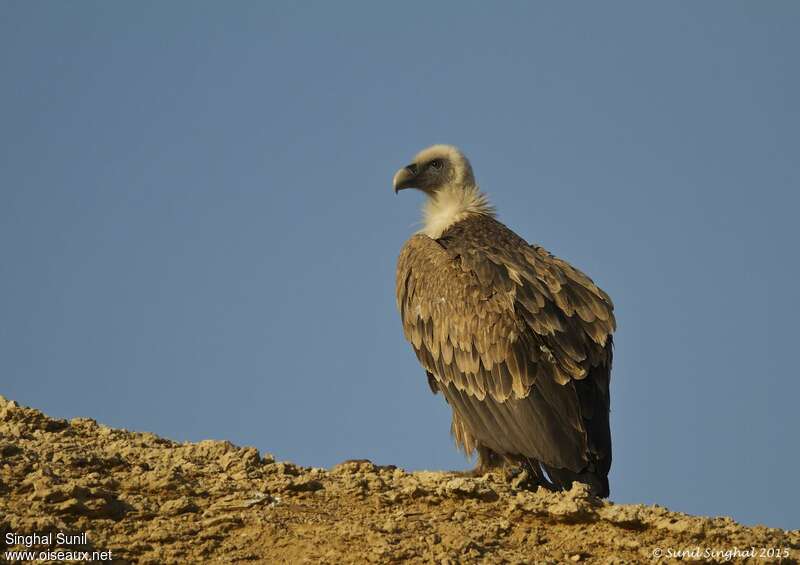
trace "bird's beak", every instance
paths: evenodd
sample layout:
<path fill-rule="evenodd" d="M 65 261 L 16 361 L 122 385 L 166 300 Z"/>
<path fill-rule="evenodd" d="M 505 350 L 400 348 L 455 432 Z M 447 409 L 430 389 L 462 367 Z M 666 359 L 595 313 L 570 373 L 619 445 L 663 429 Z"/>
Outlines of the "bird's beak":
<path fill-rule="evenodd" d="M 415 184 L 417 169 L 416 165 L 412 164 L 397 171 L 393 178 L 393 187 L 396 194 L 402 189 L 413 188 Z"/>

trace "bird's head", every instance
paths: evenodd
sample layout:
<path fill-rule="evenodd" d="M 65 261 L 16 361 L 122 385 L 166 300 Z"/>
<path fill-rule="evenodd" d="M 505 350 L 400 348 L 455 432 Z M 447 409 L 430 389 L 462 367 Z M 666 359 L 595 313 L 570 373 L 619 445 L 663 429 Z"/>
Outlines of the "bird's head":
<path fill-rule="evenodd" d="M 432 196 L 443 188 L 470 188 L 475 186 L 475 181 L 471 165 L 468 160 L 460 150 L 450 145 L 434 145 L 423 150 L 416 155 L 411 163 L 397 171 L 393 178 L 393 187 L 396 193 L 403 189 L 414 188 Z"/>

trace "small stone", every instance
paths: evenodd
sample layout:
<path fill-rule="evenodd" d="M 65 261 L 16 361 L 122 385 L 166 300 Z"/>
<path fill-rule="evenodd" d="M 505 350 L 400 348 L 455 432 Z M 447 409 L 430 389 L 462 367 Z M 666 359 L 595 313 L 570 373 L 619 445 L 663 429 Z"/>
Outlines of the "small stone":
<path fill-rule="evenodd" d="M 399 529 L 397 525 L 392 519 L 386 521 L 383 525 L 381 529 L 383 532 L 390 533 L 395 533 L 400 530 Z"/>
<path fill-rule="evenodd" d="M 198 506 L 190 499 L 184 496 L 177 499 L 170 500 L 162 504 L 160 508 L 160 513 L 170 516 L 175 516 L 188 513 L 198 512 L 199 510 Z"/>

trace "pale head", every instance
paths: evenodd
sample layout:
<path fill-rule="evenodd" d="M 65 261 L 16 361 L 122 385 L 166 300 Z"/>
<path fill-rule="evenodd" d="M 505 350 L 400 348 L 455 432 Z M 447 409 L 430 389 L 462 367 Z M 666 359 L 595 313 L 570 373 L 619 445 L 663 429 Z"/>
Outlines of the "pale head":
<path fill-rule="evenodd" d="M 434 145 L 419 152 L 413 159 L 411 163 L 397 171 L 393 179 L 393 185 L 395 192 L 412 187 L 430 195 L 443 187 L 466 187 L 475 185 L 474 175 L 469 161 L 459 149 L 450 145 Z"/>
<path fill-rule="evenodd" d="M 494 210 L 483 193 L 479 190 L 469 161 L 458 148 L 448 145 L 434 145 L 419 152 L 410 164 L 398 170 L 393 179 L 393 187 L 396 193 L 403 189 L 414 188 L 423 192 L 428 196 L 423 207 L 423 219 L 424 227 L 420 232 L 437 239 L 449 227 L 473 214 L 494 215 Z"/>

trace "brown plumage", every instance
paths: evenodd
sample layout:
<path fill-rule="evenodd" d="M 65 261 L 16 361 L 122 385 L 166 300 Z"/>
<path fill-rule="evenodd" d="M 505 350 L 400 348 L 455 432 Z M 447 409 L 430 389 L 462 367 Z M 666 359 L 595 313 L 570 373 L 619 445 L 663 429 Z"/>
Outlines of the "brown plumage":
<path fill-rule="evenodd" d="M 436 145 L 420 153 L 412 164 L 395 174 L 395 189 L 418 188 L 427 194 L 425 228 L 406 242 L 398 259 L 396 294 L 404 331 L 428 377 L 432 391 L 441 391 L 453 410 L 452 431 L 457 443 L 468 453 L 478 450 L 480 472 L 504 462 L 525 466 L 541 485 L 567 489 L 575 479 L 586 483 L 600 496 L 608 496 L 607 477 L 611 462 L 611 442 L 609 426 L 609 391 L 614 319 L 612 300 L 583 273 L 539 247 L 530 245 L 499 221 L 475 182 L 469 162 L 456 148 Z"/>

